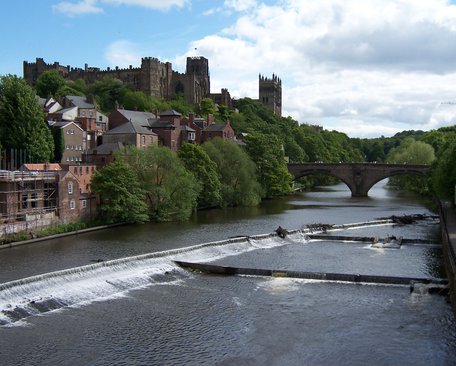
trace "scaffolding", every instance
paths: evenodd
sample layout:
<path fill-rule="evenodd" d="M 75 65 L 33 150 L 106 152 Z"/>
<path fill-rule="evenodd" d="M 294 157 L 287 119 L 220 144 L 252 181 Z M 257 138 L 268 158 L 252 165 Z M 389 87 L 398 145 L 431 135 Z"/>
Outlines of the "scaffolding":
<path fill-rule="evenodd" d="M 58 215 L 58 174 L 53 171 L 18 171 L 0 170 L 0 212 L 1 216 L 0 227 L 0 237 L 4 235 L 22 231 L 28 231 L 47 226 L 51 226 L 57 219 Z"/>

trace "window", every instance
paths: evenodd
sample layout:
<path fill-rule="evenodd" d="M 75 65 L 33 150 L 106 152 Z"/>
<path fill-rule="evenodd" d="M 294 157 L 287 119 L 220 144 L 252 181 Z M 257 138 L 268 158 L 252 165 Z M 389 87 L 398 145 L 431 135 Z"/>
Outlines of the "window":
<path fill-rule="evenodd" d="M 86 208 L 87 206 L 87 201 L 86 200 L 82 200 L 82 208 Z"/>
<path fill-rule="evenodd" d="M 75 209 L 75 200 L 73 199 L 71 200 L 70 201 L 70 209 Z"/>
<path fill-rule="evenodd" d="M 193 132 L 189 132 L 188 137 L 188 138 L 190 141 L 194 141 L 195 139 L 195 133 Z"/>
<path fill-rule="evenodd" d="M 75 130 L 72 129 L 70 133 L 73 134 L 74 134 Z"/>
<path fill-rule="evenodd" d="M 86 116 L 86 112 L 84 111 L 81 112 L 82 117 L 85 117 Z"/>
<path fill-rule="evenodd" d="M 68 194 L 72 194 L 73 192 L 73 182 L 68 182 Z"/>
<path fill-rule="evenodd" d="M 89 117 L 92 118 L 93 116 L 93 112 L 91 111 L 89 111 Z"/>

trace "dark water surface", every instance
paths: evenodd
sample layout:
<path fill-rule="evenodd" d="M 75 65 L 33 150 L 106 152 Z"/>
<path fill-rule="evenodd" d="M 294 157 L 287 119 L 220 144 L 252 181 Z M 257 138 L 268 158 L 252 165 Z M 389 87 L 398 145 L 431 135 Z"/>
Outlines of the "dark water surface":
<path fill-rule="evenodd" d="M 188 272 L 176 266 L 172 260 L 202 261 L 242 267 L 420 277 L 443 277 L 440 246 L 431 245 L 404 245 L 399 249 L 376 249 L 365 243 L 320 241 L 309 241 L 299 232 L 284 239 L 266 236 L 250 239 L 238 239 L 218 245 L 197 245 L 243 235 L 251 236 L 273 232 L 279 225 L 291 229 L 300 229 L 303 225 L 317 223 L 340 224 L 362 222 L 393 215 L 431 213 L 413 195 L 386 190 L 381 183 L 370 190 L 368 198 L 352 198 L 345 186 L 341 185 L 300 194 L 285 199 L 268 201 L 256 208 L 199 212 L 189 223 L 127 226 L 0 251 L 0 330 L 0 365 L 452 365 L 456 364 L 456 344 L 455 321 L 445 297 L 420 293 L 410 293 L 409 287 L 343 283 L 245 276 L 227 277 Z M 336 232 L 341 235 L 394 235 L 438 242 L 438 226 L 432 219 L 407 226 L 370 226 Z M 93 263 L 98 258 L 117 261 Z M 191 247 L 183 252 L 173 249 Z"/>

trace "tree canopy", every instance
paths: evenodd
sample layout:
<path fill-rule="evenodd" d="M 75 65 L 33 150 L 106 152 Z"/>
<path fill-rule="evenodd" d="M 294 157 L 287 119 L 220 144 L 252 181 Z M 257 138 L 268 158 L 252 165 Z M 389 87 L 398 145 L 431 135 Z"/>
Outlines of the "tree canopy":
<path fill-rule="evenodd" d="M 198 207 L 207 207 L 218 206 L 222 203 L 221 190 L 221 183 L 217 171 L 217 165 L 209 156 L 203 148 L 199 145 L 185 143 L 178 152 L 178 155 L 187 170 L 194 174 L 198 184 Z"/>
<path fill-rule="evenodd" d="M 246 146 L 246 150 L 252 160 L 256 165 L 258 180 L 261 185 L 264 197 L 272 197 L 291 192 L 291 186 L 292 176 L 288 171 L 286 163 L 282 144 L 276 136 L 272 135 L 266 135 L 258 133 L 248 133 L 244 139 Z"/>
<path fill-rule="evenodd" d="M 96 172 L 92 178 L 92 190 L 100 195 L 101 199 L 100 211 L 107 222 L 117 222 L 140 223 L 148 221 L 148 207 L 144 199 L 146 191 L 141 187 L 140 182 L 133 168 L 121 160 L 116 160 Z"/>
<path fill-rule="evenodd" d="M 63 77 L 57 70 L 49 70 L 44 72 L 37 78 L 35 88 L 38 95 L 43 98 L 53 97 L 56 96 L 59 90 L 66 85 L 66 81 Z"/>
<path fill-rule="evenodd" d="M 27 84 L 24 80 L 15 76 L 8 75 L 0 78 L 0 144 L 6 149 L 21 149 L 27 152 L 28 159 L 37 162 L 52 161 L 54 150 L 54 144 L 51 132 L 45 120 L 45 116 L 42 108 L 37 101 L 34 89 Z"/>
<path fill-rule="evenodd" d="M 206 142 L 202 146 L 209 156 L 216 164 L 221 183 L 222 206 L 253 206 L 258 204 L 261 199 L 261 187 L 257 180 L 255 165 L 246 152 L 233 142 L 223 140 L 217 137 Z"/>
<path fill-rule="evenodd" d="M 132 168 L 136 174 L 140 185 L 145 191 L 146 196 L 149 207 L 149 216 L 156 221 L 185 220 L 189 218 L 193 210 L 196 206 L 197 195 L 198 193 L 196 180 L 192 174 L 186 170 L 176 154 L 166 147 L 151 145 L 144 149 L 140 149 L 131 147 L 120 153 L 117 158 L 122 160 Z"/>

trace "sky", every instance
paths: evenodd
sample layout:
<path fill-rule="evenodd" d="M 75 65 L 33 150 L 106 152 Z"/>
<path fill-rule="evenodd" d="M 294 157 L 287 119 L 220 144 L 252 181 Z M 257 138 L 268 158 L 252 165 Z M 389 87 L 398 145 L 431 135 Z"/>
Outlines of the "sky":
<path fill-rule="evenodd" d="M 107 67 L 140 67 L 142 57 L 155 57 L 164 62 L 171 62 L 174 70 L 184 73 L 187 56 L 205 56 L 209 61 L 212 93 L 219 93 L 222 88 L 227 88 L 233 98 L 258 98 L 258 74 L 270 77 L 275 73 L 282 81 L 282 115 L 291 117 L 301 123 L 317 124 L 327 129 L 343 132 L 352 137 L 387 137 L 404 130 L 430 130 L 456 124 L 456 1 L 443 0 L 181 0 L 9 0 L 2 2 L 0 75 L 14 74 L 23 77 L 23 61 L 34 62 L 38 56 L 46 62 L 83 68 L 85 64 L 103 69 Z"/>

